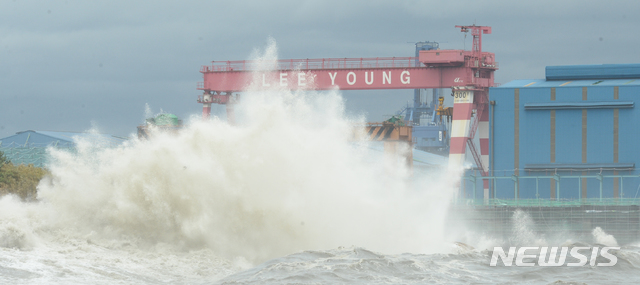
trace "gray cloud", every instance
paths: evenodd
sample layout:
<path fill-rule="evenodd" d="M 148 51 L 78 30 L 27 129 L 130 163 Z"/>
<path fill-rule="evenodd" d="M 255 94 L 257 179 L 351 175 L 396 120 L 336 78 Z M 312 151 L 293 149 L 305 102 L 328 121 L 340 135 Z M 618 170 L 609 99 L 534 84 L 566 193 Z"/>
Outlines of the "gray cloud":
<path fill-rule="evenodd" d="M 27 129 L 81 131 L 90 128 L 93 121 L 102 131 L 122 135 L 130 134 L 142 120 L 146 102 L 156 111 L 163 109 L 183 117 L 199 113 L 201 106 L 194 101 L 197 95 L 196 82 L 201 81 L 200 66 L 215 60 L 236 60 L 248 58 L 254 50 L 264 47 L 269 36 L 277 40 L 281 58 L 412 56 L 414 47 L 411 42 L 427 40 L 439 41 L 444 49 L 471 48 L 470 36 L 465 37 L 453 26 L 474 24 L 492 26 L 493 34 L 483 36 L 483 50 L 495 53 L 500 66 L 495 79 L 503 83 L 516 79 L 544 77 L 544 66 L 567 64 L 638 63 L 640 55 L 636 50 L 640 40 L 633 34 L 640 21 L 633 13 L 640 7 L 637 1 L 596 2 L 592 1 L 340 1 L 49 1 L 1 1 L 0 14 L 0 138 Z M 379 120 L 381 115 L 392 113 L 413 96 L 410 90 L 344 92 L 349 112 L 367 112 L 371 120 Z M 214 108 L 215 112 L 223 113 L 223 108 Z"/>

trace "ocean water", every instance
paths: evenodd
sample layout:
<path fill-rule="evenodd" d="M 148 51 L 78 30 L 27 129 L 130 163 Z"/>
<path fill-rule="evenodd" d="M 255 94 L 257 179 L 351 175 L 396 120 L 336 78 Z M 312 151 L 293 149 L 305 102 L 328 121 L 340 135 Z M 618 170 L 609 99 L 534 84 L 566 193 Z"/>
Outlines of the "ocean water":
<path fill-rule="evenodd" d="M 584 245 L 615 244 L 615 238 L 595 228 L 592 240 L 549 241 L 528 230 L 526 215 L 519 213 L 513 217 L 519 222 L 512 238 L 505 240 L 496 239 L 468 231 L 460 224 L 453 230 L 445 218 L 461 172 L 456 168 L 409 171 L 401 160 L 372 150 L 370 141 L 353 141 L 353 124 L 364 123 L 363 118 L 345 116 L 344 102 L 339 92 L 263 90 L 249 86 L 237 108 L 238 125 L 232 126 L 217 117 L 207 123 L 193 117 L 186 128 L 177 134 L 157 132 L 148 140 L 133 139 L 116 148 L 106 148 L 79 140 L 76 154 L 52 149 L 51 176 L 40 181 L 37 201 L 23 202 L 12 196 L 0 197 L 0 284 L 422 284 L 517 283 L 588 284 L 639 283 L 640 247 L 626 244 L 616 253 L 618 265 L 611 267 L 489 267 L 492 246 L 514 245 Z M 254 58 L 262 60 L 266 69 L 272 68 L 278 54 L 274 43 L 262 51 L 256 51 Z"/>

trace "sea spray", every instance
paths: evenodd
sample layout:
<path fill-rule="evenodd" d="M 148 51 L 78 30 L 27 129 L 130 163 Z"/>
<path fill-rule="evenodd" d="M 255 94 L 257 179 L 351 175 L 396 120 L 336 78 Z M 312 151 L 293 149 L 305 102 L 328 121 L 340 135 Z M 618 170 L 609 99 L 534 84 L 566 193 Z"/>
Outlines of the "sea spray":
<path fill-rule="evenodd" d="M 594 238 L 594 240 L 597 244 L 601 244 L 607 246 L 611 246 L 615 247 L 619 245 L 617 241 L 613 235 L 607 234 L 602 228 L 598 227 L 597 227 L 592 230 L 592 234 Z"/>
<path fill-rule="evenodd" d="M 117 148 L 97 147 L 91 143 L 79 141 L 77 151 L 72 153 L 52 149 L 51 177 L 39 185 L 39 199 L 48 223 L 54 227 L 73 228 L 78 234 L 91 235 L 94 243 L 125 239 L 144 248 L 161 242 L 185 249 L 208 248 L 227 258 L 243 257 L 254 262 L 303 250 L 332 248 L 355 245 L 382 252 L 442 252 L 444 217 L 458 173 L 435 170 L 429 178 L 410 172 L 400 164 L 391 167 L 400 171 L 388 172 L 383 155 L 370 149 L 371 142 L 350 140 L 355 126 L 364 124 L 362 118 L 345 118 L 344 103 L 338 91 L 317 92 L 308 90 L 290 91 L 276 88 L 266 90 L 250 85 L 238 105 L 239 124 L 233 127 L 218 118 L 205 122 L 192 118 L 189 125 L 176 134 L 155 132 L 149 140 L 133 139 Z M 275 46 L 270 46 L 259 58 L 267 67 L 275 61 Z"/>
<path fill-rule="evenodd" d="M 338 92 L 263 90 L 255 88 L 244 94 L 238 107 L 238 126 L 230 126 L 217 117 L 207 123 L 193 117 L 189 126 L 176 134 L 154 133 L 149 140 L 131 140 L 118 147 L 110 148 L 79 140 L 76 153 L 52 150 L 51 175 L 40 183 L 38 202 L 25 203 L 10 196 L 0 197 L 0 283 L 81 283 L 92 284 L 133 283 L 208 283 L 227 276 L 229 282 L 282 283 L 417 283 L 502 283 L 537 275 L 540 281 L 572 280 L 578 275 L 594 277 L 590 267 L 573 268 L 569 271 L 540 271 L 487 269 L 486 256 L 463 244 L 453 248 L 442 235 L 449 201 L 460 178 L 460 171 L 429 170 L 409 172 L 400 161 L 385 160 L 382 153 L 372 150 L 372 142 L 350 140 L 354 125 L 363 124 L 362 118 L 345 118 L 343 100 Z M 512 222 L 525 226 L 514 230 L 514 243 L 539 242 L 528 218 L 519 213 Z M 632 282 L 638 267 L 632 264 L 625 270 L 599 271 L 597 277 L 612 283 Z M 274 63 L 275 46 L 271 46 L 259 58 Z M 259 262 L 272 257 L 277 258 L 237 275 L 231 274 L 253 267 Z M 481 250 L 498 241 L 486 239 L 485 245 L 475 246 Z M 459 254 L 422 254 L 445 251 Z M 637 250 L 634 246 L 633 259 L 637 261 Z M 479 236 L 469 234 L 471 241 Z"/>
<path fill-rule="evenodd" d="M 34 224 L 38 224 L 38 220 L 30 219 L 31 213 L 34 208 L 33 203 L 23 203 L 19 197 L 12 195 L 7 195 L 0 198 L 0 248 L 12 248 L 24 250 L 28 250 L 37 244 L 37 238 L 33 232 Z"/>
<path fill-rule="evenodd" d="M 534 230 L 535 223 L 529 215 L 528 213 L 518 208 L 513 214 L 512 219 L 512 231 L 511 235 L 509 239 L 512 245 L 523 246 L 542 246 L 547 244 L 544 236 Z"/>

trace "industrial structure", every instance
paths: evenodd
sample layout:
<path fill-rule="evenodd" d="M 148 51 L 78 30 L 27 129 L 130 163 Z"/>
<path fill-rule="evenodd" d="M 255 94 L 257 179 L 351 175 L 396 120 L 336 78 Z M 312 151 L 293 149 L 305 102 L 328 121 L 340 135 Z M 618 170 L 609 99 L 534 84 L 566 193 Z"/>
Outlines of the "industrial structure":
<path fill-rule="evenodd" d="M 458 215 L 467 211 L 463 218 L 473 220 L 472 224 L 498 234 L 509 235 L 514 222 L 511 218 L 517 209 L 525 210 L 531 217 L 536 231 L 573 233 L 584 237 L 590 235 L 594 227 L 599 227 L 613 235 L 622 243 L 636 242 L 640 237 L 640 172 L 635 167 L 640 161 L 640 155 L 636 143 L 640 138 L 635 122 L 640 119 L 640 114 L 635 107 L 640 90 L 640 64 L 617 64 L 613 65 L 552 66 L 546 67 L 546 78 L 537 80 L 517 80 L 490 89 L 490 175 L 481 178 L 491 181 L 490 199 L 482 199 L 483 185 L 476 170 L 469 170 L 462 184 L 460 202 L 473 206 L 458 208 Z"/>
<path fill-rule="evenodd" d="M 364 138 L 373 141 L 382 141 L 384 146 L 385 153 L 400 155 L 405 158 L 405 162 L 408 167 L 413 167 L 413 153 L 411 144 L 413 140 L 412 137 L 412 126 L 406 126 L 402 119 L 394 116 L 388 120 L 381 123 L 368 123 L 364 129 L 364 132 L 356 130 L 353 134 L 357 137 L 354 139 L 360 139 Z M 365 135 L 362 137 L 358 138 L 357 135 Z M 401 149 L 406 146 L 406 150 Z"/>
<path fill-rule="evenodd" d="M 310 89 L 317 90 L 426 89 L 451 88 L 454 101 L 449 143 L 449 163 L 462 165 L 465 160 L 466 149 L 469 148 L 476 164 L 484 176 L 488 175 L 489 164 L 488 131 L 488 89 L 494 86 L 494 71 L 498 69 L 494 53 L 482 52 L 482 35 L 491 33 L 490 26 L 455 26 L 463 32 L 470 32 L 473 39 L 472 50 L 441 50 L 434 46 L 424 45 L 422 49 L 417 48 L 418 57 L 352 58 L 332 58 L 293 60 L 278 60 L 275 64 L 275 70 L 264 70 L 264 62 L 251 60 L 212 62 L 213 64 L 200 68 L 205 81 L 198 83 L 198 89 L 204 92 L 197 101 L 203 104 L 203 118 L 209 118 L 212 104 L 223 104 L 227 106 L 228 120 L 233 123 L 233 105 L 238 98 L 232 93 L 245 90 L 249 87 L 256 88 Z M 484 196 L 489 197 L 489 180 L 484 180 Z M 479 129 L 479 149 L 474 143 L 473 138 Z M 470 121 L 475 112 L 474 121 Z"/>
<path fill-rule="evenodd" d="M 109 147 L 117 146 L 124 142 L 126 138 L 105 134 L 68 132 L 48 131 L 39 131 L 30 130 L 19 132 L 14 135 L 0 139 L 0 150 L 4 153 L 8 160 L 14 164 L 31 164 L 38 167 L 43 167 L 48 163 L 47 148 L 63 149 L 73 151 L 76 147 L 78 141 L 87 141 L 93 144 Z"/>
<path fill-rule="evenodd" d="M 183 126 L 183 122 L 176 115 L 172 114 L 165 113 L 161 113 L 153 117 L 146 119 L 144 124 L 137 127 L 137 134 L 138 138 L 143 139 L 148 139 L 152 134 L 154 130 L 158 131 L 175 132 L 179 131 Z"/>
<path fill-rule="evenodd" d="M 403 108 L 395 115 L 403 115 L 407 125 L 413 126 L 412 130 L 413 136 L 413 146 L 415 149 L 422 150 L 438 154 L 445 155 L 449 153 L 449 142 L 450 126 L 453 107 L 446 108 L 443 106 L 444 100 L 442 89 L 414 89 L 414 95 L 413 104 Z M 415 57 L 419 58 L 420 51 L 439 50 L 439 43 L 427 41 L 428 42 L 416 42 Z"/>
<path fill-rule="evenodd" d="M 636 242 L 640 237 L 640 173 L 634 166 L 640 161 L 640 153 L 634 146 L 640 135 L 633 125 L 640 115 L 635 108 L 636 95 L 640 89 L 640 64 L 573 66 L 551 66 L 546 68 L 546 78 L 539 80 L 517 80 L 497 87 L 492 73 L 498 69 L 494 54 L 482 51 L 482 34 L 491 34 L 491 27 L 475 26 L 457 26 L 473 36 L 472 50 L 441 50 L 436 42 L 416 43 L 416 57 L 278 60 L 275 70 L 264 70 L 260 61 L 233 61 L 215 62 L 201 69 L 204 79 L 197 87 L 204 92 L 197 100 L 203 104 L 203 117 L 208 119 L 211 103 L 225 104 L 232 122 L 234 94 L 249 87 L 257 88 L 312 89 L 316 90 L 415 89 L 413 106 L 407 106 L 397 113 L 411 129 L 411 140 L 414 148 L 434 152 L 448 148 L 450 166 L 464 163 L 468 147 L 476 166 L 466 170 L 450 217 L 464 220 L 485 234 L 508 237 L 521 221 L 513 219 L 520 210 L 531 220 L 531 231 L 569 235 L 579 238 L 588 238 L 595 227 L 599 227 L 618 238 L 619 243 Z M 443 107 L 440 88 L 450 88 L 454 101 L 452 109 Z M 380 125 L 373 133 L 383 133 L 384 126 Z M 478 132 L 480 148 L 473 143 Z"/>
<path fill-rule="evenodd" d="M 640 155 L 635 142 L 640 139 L 635 123 L 640 116 L 635 107 L 640 86 L 640 64 L 621 64 L 617 65 L 551 66 L 546 68 L 546 79 L 536 80 L 516 80 L 490 90 L 490 131 L 491 135 L 490 152 L 492 183 L 490 197 L 501 199 L 533 199 L 537 198 L 557 200 L 564 199 L 614 198 L 637 197 L 640 181 L 635 165 L 640 162 Z M 467 190 L 468 197 L 481 198 L 477 192 L 475 197 Z"/>

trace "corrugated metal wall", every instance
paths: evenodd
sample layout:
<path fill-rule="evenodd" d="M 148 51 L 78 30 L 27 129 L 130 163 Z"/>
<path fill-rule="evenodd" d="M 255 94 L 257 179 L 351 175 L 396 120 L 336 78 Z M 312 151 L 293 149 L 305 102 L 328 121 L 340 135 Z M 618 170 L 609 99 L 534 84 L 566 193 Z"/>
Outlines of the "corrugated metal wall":
<path fill-rule="evenodd" d="M 604 175 L 615 175 L 638 174 L 638 170 L 613 170 L 631 163 L 637 166 L 640 161 L 637 142 L 640 142 L 640 132 L 636 126 L 636 122 L 640 122 L 640 114 L 637 103 L 640 86 L 588 86 L 530 87 L 526 86 L 509 88 L 502 87 L 490 89 L 490 99 L 495 101 L 495 119 L 491 122 L 495 135 L 490 139 L 494 144 L 493 162 L 494 176 L 529 175 L 554 175 L 555 170 L 527 170 L 527 166 L 570 164 L 575 166 L 592 167 L 607 166 L 601 170 L 586 170 L 577 168 L 556 170 L 559 176 L 594 175 L 600 173 Z M 596 179 L 568 179 L 561 179 L 560 199 L 591 198 L 600 196 L 600 182 Z M 518 181 L 520 199 L 536 198 L 536 187 L 540 198 L 555 198 L 555 180 L 548 179 L 522 179 Z M 497 180 L 495 198 L 514 198 L 514 180 Z M 603 197 L 618 197 L 620 192 L 620 182 L 615 178 L 603 178 Z M 633 198 L 640 184 L 640 178 L 624 178 L 624 197 Z M 609 106 L 598 106 L 602 102 L 635 102 L 632 107 L 613 108 Z M 549 103 L 566 102 L 577 105 L 571 109 L 556 108 Z M 524 106 L 531 103 L 548 104 L 548 109 L 528 109 Z M 581 102 L 595 103 L 596 106 L 582 107 Z M 614 132 L 617 127 L 618 135 Z"/>

